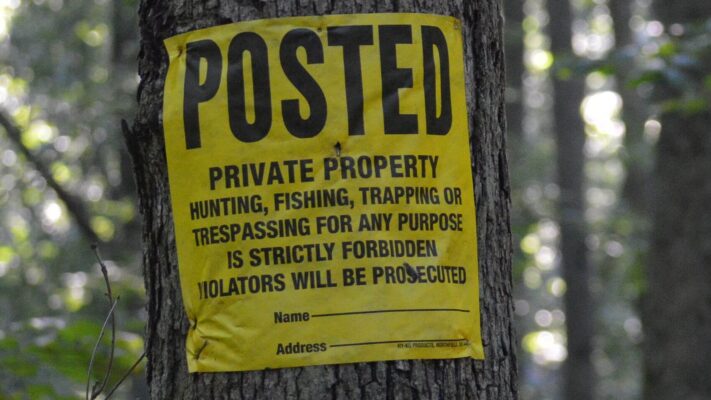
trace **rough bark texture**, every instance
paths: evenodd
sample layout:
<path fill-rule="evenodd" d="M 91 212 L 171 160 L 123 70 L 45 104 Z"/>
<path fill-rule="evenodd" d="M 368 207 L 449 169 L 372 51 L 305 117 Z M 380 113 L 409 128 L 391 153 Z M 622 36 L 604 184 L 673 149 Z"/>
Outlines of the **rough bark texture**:
<path fill-rule="evenodd" d="M 645 366 L 644 398 L 649 400 L 676 399 L 698 400 L 711 398 L 711 381 L 708 366 L 711 354 L 711 215 L 708 208 L 711 203 L 711 135 L 708 130 L 711 125 L 711 112 L 705 110 L 693 115 L 681 113 L 666 113 L 661 116 L 662 130 L 658 144 L 655 172 L 657 183 L 653 204 L 653 228 L 650 254 L 647 267 L 647 284 L 642 313 L 645 336 L 643 347 Z M 653 7 L 657 17 L 666 24 L 702 22 L 709 17 L 708 3 L 704 0 L 678 2 L 656 1 Z M 670 87 L 658 87 L 660 100 L 667 100 L 681 94 Z M 698 84 L 702 86 L 700 74 Z"/>
<path fill-rule="evenodd" d="M 594 398 L 594 372 L 591 359 L 594 321 L 594 311 L 589 287 L 590 271 L 585 241 L 587 230 L 584 214 L 585 204 L 583 192 L 584 166 L 585 157 L 583 151 L 585 140 L 584 126 L 579 109 L 584 96 L 584 79 L 562 73 L 565 65 L 576 61 L 571 47 L 572 17 L 570 2 L 566 1 L 549 2 L 551 48 L 556 58 L 553 83 L 554 99 L 554 118 L 557 149 L 557 170 L 560 193 L 558 208 L 560 228 L 560 246 L 562 271 L 567 287 L 564 297 L 565 304 L 568 357 L 564 366 L 563 399 L 587 400 Z"/>
<path fill-rule="evenodd" d="M 329 1 L 321 0 L 259 1 L 227 1 L 147 0 L 142 2 L 139 12 L 141 33 L 139 111 L 127 142 L 134 159 L 141 211 L 144 219 L 144 262 L 149 318 L 147 329 L 148 379 L 153 399 L 223 399 L 344 399 L 363 398 L 516 399 L 515 339 L 512 324 L 511 251 L 509 217 L 509 192 L 504 137 L 502 23 L 500 4 L 495 0 L 459 1 Z M 167 63 L 161 40 L 172 35 L 203 27 L 243 20 L 284 16 L 343 13 L 390 12 L 431 12 L 456 16 L 464 21 L 467 91 L 472 142 L 477 203 L 482 327 L 486 361 L 474 361 L 470 359 L 382 362 L 310 367 L 241 373 L 187 374 L 184 343 L 188 325 L 181 301 L 162 129 L 162 92 Z"/>

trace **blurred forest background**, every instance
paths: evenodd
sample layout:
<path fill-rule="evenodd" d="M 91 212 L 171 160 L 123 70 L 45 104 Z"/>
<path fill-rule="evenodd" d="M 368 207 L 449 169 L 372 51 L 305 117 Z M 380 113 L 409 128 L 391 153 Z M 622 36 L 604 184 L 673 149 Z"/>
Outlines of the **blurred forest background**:
<path fill-rule="evenodd" d="M 690 387 L 709 388 L 707 367 L 689 376 L 694 351 L 711 360 L 711 222 L 711 108 L 711 9 L 706 0 L 503 0 L 506 18 L 508 137 L 511 180 L 517 321 L 521 399 L 624 399 L 655 398 L 657 382 L 672 386 L 681 399 Z M 0 398 L 74 398 L 85 393 L 89 360 L 109 307 L 103 277 L 91 244 L 96 242 L 118 300 L 116 354 L 110 385 L 143 353 L 144 291 L 141 269 L 140 217 L 137 213 L 132 173 L 121 130 L 121 119 L 132 120 L 136 103 L 137 0 L 0 0 L 0 377 Z M 146 398 L 141 364 L 121 387 L 121 396 Z M 107 367 L 109 334 L 98 351 L 94 379 Z M 686 389 L 677 386 L 660 365 L 674 366 L 687 382 Z M 680 344 L 669 338 L 669 327 L 689 344 Z"/>

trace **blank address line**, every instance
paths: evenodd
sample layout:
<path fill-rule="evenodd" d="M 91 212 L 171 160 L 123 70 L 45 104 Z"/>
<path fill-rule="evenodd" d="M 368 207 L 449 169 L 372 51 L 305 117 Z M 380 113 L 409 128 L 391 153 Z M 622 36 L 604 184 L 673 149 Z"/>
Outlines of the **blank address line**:
<path fill-rule="evenodd" d="M 363 342 L 349 343 L 337 344 L 329 345 L 329 347 L 340 347 L 361 346 L 387 344 L 412 343 L 431 343 L 454 342 L 468 342 L 468 340 L 464 338 L 457 339 L 417 339 L 395 340 L 379 341 Z"/>
<path fill-rule="evenodd" d="M 349 315 L 370 314 L 389 313 L 412 312 L 455 312 L 468 313 L 471 311 L 467 309 L 445 308 L 413 308 L 409 309 L 393 309 L 371 310 L 354 311 L 333 313 L 312 314 L 311 318 L 320 317 L 346 316 Z"/>

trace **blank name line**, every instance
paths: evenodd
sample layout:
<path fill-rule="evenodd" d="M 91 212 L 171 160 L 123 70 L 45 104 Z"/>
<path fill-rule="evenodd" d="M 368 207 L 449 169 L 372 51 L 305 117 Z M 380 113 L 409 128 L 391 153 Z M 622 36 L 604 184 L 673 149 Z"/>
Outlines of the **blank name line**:
<path fill-rule="evenodd" d="M 407 343 L 411 343 L 418 342 L 416 343 L 438 342 L 459 342 L 468 340 L 466 339 L 436 339 L 422 340 L 413 339 L 409 340 L 399 340 L 381 341 L 365 342 L 349 343 L 341 344 L 329 345 L 329 347 L 337 347 L 360 346 L 370 345 L 385 344 Z"/>
<path fill-rule="evenodd" d="M 321 317 L 342 316 L 349 315 L 368 314 L 387 313 L 410 312 L 457 312 L 468 313 L 471 311 L 466 309 L 446 308 L 415 308 L 411 309 L 395 309 L 373 310 L 355 311 L 334 313 L 312 314 L 311 317 Z"/>

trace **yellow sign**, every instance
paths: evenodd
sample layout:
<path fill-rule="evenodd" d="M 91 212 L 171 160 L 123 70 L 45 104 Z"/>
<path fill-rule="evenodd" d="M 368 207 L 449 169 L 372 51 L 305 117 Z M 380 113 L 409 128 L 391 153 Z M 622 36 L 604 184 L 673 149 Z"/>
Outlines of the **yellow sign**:
<path fill-rule="evenodd" d="M 187 339 L 187 358 L 190 372 L 237 371 L 310 365 L 388 360 L 472 357 L 483 358 L 479 317 L 476 229 L 465 92 L 461 24 L 455 18 L 420 14 L 372 14 L 285 18 L 242 22 L 185 33 L 165 40 L 169 61 L 164 97 L 164 130 L 183 302 L 191 324 Z"/>

